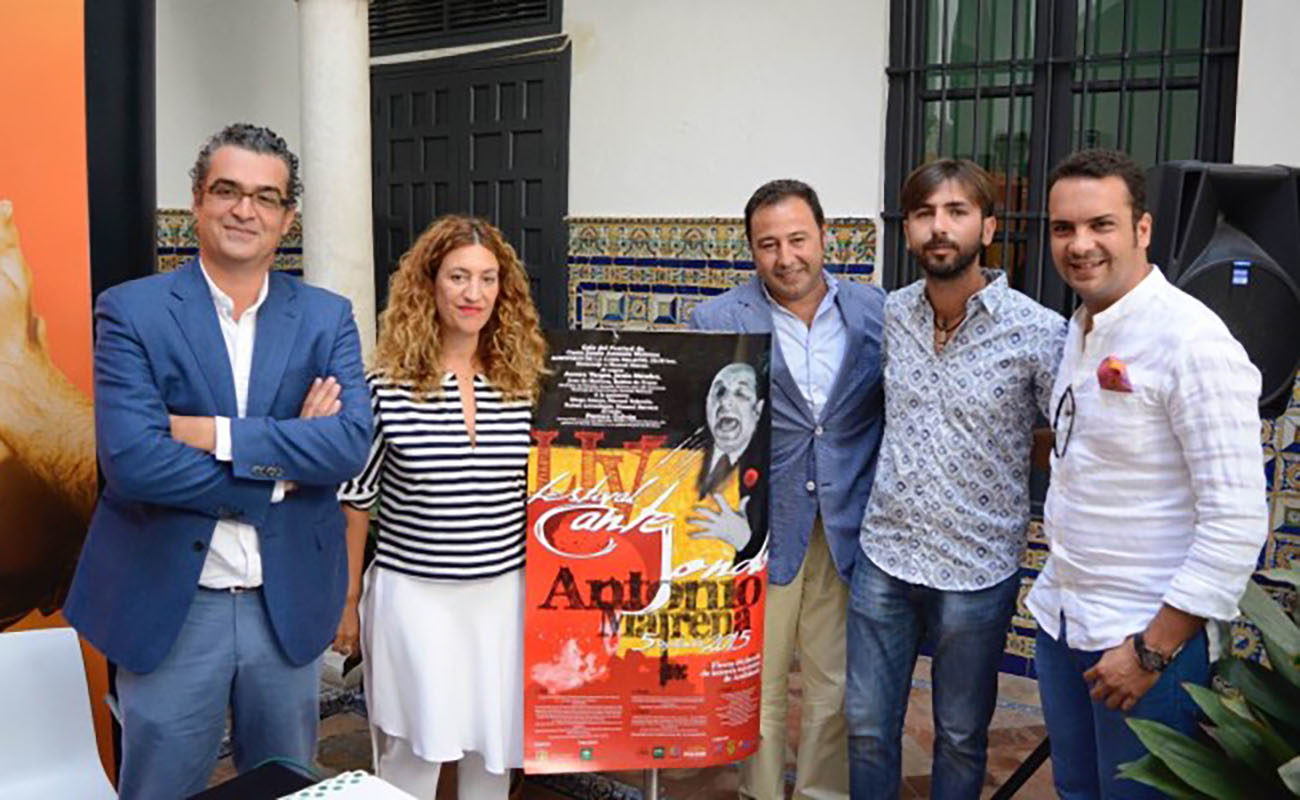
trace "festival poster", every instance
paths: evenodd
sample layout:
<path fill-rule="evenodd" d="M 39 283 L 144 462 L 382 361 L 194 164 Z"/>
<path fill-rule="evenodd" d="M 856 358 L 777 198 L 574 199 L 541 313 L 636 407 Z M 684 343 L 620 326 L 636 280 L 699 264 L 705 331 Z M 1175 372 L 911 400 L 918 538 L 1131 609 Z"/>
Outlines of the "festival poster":
<path fill-rule="evenodd" d="M 0 0 L 0 141 L 0 630 L 8 631 L 66 625 L 59 611 L 74 569 L 97 492 L 91 397 L 92 334 L 84 70 L 83 0 L 46 0 L 36 3 Z M 83 643 L 92 709 L 105 769 L 113 775 L 111 725 L 106 704 L 107 676 L 104 658 Z"/>
<path fill-rule="evenodd" d="M 535 773 L 703 766 L 742 760 L 757 750 L 768 531 L 769 336 L 574 331 L 549 334 L 551 372 L 536 412 L 530 458 L 525 628 L 525 770 Z"/>

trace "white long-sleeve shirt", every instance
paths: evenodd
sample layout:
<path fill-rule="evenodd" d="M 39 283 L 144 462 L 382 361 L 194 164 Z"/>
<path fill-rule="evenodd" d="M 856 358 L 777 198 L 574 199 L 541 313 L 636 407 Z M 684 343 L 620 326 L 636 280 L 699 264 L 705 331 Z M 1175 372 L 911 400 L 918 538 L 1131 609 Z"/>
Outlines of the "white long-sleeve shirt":
<path fill-rule="evenodd" d="M 1041 628 L 1057 639 L 1063 614 L 1070 648 L 1106 650 L 1146 627 L 1163 603 L 1202 618 L 1232 619 L 1269 531 L 1257 405 L 1261 376 L 1218 316 L 1199 301 L 1169 284 L 1156 268 L 1138 286 L 1093 319 L 1093 329 L 1085 335 L 1087 312 L 1081 307 L 1071 320 L 1062 363 L 1053 389 L 1051 411 L 1056 440 L 1044 520 L 1052 554 L 1026 601 Z M 1097 371 L 1108 356 L 1124 364 L 1131 392 L 1102 388 Z"/>
<path fill-rule="evenodd" d="M 249 524 L 232 520 L 219 520 L 216 524 L 200 576 L 199 585 L 207 588 L 226 589 L 234 587 L 250 588 L 262 586 L 262 572 L 259 539 L 255 528 Z M 212 295 L 233 378 L 238 416 L 245 416 L 256 332 L 257 314 L 268 294 L 269 278 L 265 280 L 256 300 L 237 320 L 233 317 L 234 301 L 216 285 L 200 262 L 201 271 Z M 230 418 L 216 417 L 216 443 L 214 455 L 220 461 L 232 461 Z M 284 482 L 276 481 L 270 502 L 275 503 L 282 501 L 285 490 Z"/>

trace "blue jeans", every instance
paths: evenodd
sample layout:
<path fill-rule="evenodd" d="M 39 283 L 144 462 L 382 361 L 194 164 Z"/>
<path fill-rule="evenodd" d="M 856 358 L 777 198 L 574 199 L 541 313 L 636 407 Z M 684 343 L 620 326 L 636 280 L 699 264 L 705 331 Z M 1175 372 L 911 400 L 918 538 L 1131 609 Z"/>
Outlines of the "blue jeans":
<path fill-rule="evenodd" d="M 849 729 L 850 784 L 852 800 L 900 796 L 902 730 L 919 644 L 928 637 L 935 644 L 932 666 L 935 734 L 931 794 L 933 798 L 979 798 L 987 759 L 988 727 L 995 707 L 998 669 L 1020 582 L 1017 574 L 989 588 L 970 592 L 939 590 L 902 581 L 882 571 L 863 555 L 859 555 L 852 580 L 848 618 L 848 671 L 846 693 L 846 713 Z"/>
<path fill-rule="evenodd" d="M 1039 629 L 1036 639 L 1036 662 L 1039 690 L 1051 745 L 1053 778 L 1058 795 L 1065 800 L 1081 800 L 1088 798 L 1162 798 L 1166 795 L 1142 783 L 1114 778 L 1119 765 L 1145 756 L 1148 752 L 1125 722 L 1128 716 L 1159 721 L 1191 737 L 1198 735 L 1197 706 L 1182 686 L 1185 681 L 1207 686 L 1210 675 L 1206 634 L 1203 630 L 1190 640 L 1157 681 L 1128 714 L 1092 700 L 1082 674 L 1095 665 L 1105 651 L 1086 651 L 1068 647 L 1065 642 L 1065 622 L 1062 618 L 1059 641 Z"/>
<path fill-rule="evenodd" d="M 233 761 L 240 774 L 271 758 L 282 758 L 310 766 L 315 755 L 319 707 L 319 658 L 299 668 L 290 664 L 282 653 L 268 619 L 261 591 L 235 593 L 198 589 L 176 643 L 157 669 L 143 675 L 119 668 L 115 686 L 122 718 L 122 761 L 118 787 L 122 800 L 149 798 L 172 800 L 202 791 L 211 776 L 226 727 L 227 708 L 231 715 Z"/>

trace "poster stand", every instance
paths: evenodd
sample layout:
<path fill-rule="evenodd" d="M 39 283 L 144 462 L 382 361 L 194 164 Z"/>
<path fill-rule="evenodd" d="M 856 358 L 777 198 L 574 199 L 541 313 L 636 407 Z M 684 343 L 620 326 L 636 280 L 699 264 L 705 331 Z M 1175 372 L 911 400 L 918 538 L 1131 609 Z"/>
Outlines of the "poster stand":
<path fill-rule="evenodd" d="M 659 772 L 658 768 L 646 769 L 646 790 L 643 796 L 644 800 L 658 800 L 659 796 Z"/>
<path fill-rule="evenodd" d="M 1048 758 L 1050 754 L 1050 740 L 1046 736 L 1036 747 L 1034 751 L 1024 760 L 1006 782 L 995 791 L 990 800 L 1010 800 Z"/>
<path fill-rule="evenodd" d="M 534 411 L 530 450 L 525 603 L 524 762 L 529 774 L 630 771 L 633 796 L 658 792 L 659 770 L 719 766 L 748 758 L 758 747 L 766 560 L 770 413 L 766 402 L 769 335 L 584 331 L 548 331 L 550 374 Z"/>

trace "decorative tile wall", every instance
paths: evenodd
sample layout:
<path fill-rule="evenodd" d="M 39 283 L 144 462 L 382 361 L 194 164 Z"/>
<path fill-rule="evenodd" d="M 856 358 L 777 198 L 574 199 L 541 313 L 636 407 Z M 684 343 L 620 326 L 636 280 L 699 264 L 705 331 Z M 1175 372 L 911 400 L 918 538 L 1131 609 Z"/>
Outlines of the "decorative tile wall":
<path fill-rule="evenodd" d="M 1036 677 L 1033 662 L 1037 626 L 1033 616 L 1025 603 L 1025 599 L 1032 588 L 1034 580 L 1046 563 L 1049 552 L 1048 544 L 1041 520 L 1035 519 L 1030 522 L 1027 533 L 1027 548 L 1021 560 L 1020 584 L 1016 605 L 1009 628 L 1000 671 L 1018 675 Z"/>
<path fill-rule="evenodd" d="M 198 254 L 198 241 L 193 213 L 188 209 L 158 209 L 156 213 L 156 271 L 161 272 L 171 271 Z M 280 243 L 274 264 L 275 269 L 284 270 L 301 275 L 302 265 L 302 238 L 301 217 L 297 216 Z"/>
<path fill-rule="evenodd" d="M 741 218 L 572 218 L 568 219 L 569 327 L 575 329 L 666 330 L 684 328 L 695 304 L 749 280 L 754 270 Z M 827 268 L 840 277 L 865 282 L 875 281 L 876 228 L 872 219 L 842 218 L 828 220 Z"/>
<path fill-rule="evenodd" d="M 1287 411 L 1275 420 L 1265 421 L 1262 427 L 1261 439 L 1270 513 L 1270 534 L 1260 560 L 1260 568 L 1300 568 L 1300 379 L 1297 379 Z M 1262 643 L 1255 627 L 1237 621 L 1233 626 L 1233 652 L 1258 659 L 1262 656 Z M 1260 581 L 1288 611 L 1294 611 L 1297 601 L 1295 593 L 1286 586 Z"/>

